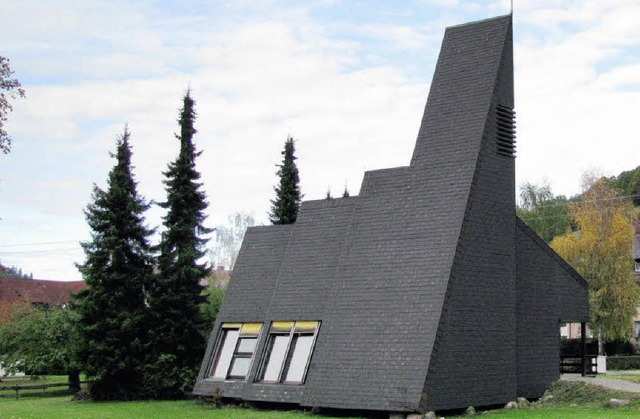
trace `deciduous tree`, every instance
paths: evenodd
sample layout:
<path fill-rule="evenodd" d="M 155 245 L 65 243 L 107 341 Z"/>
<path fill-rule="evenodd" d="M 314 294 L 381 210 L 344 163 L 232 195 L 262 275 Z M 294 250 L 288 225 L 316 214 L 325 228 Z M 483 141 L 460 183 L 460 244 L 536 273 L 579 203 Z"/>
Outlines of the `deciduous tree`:
<path fill-rule="evenodd" d="M 281 154 L 283 155 L 283 160 L 277 172 L 279 179 L 279 184 L 274 188 L 276 193 L 276 198 L 271 201 L 272 205 L 271 212 L 269 216 L 270 220 L 273 224 L 290 224 L 295 222 L 297 217 L 302 197 L 299 184 L 299 173 L 296 165 L 295 146 L 293 138 L 288 137 L 285 143 L 285 147 Z"/>
<path fill-rule="evenodd" d="M 25 92 L 18 79 L 12 78 L 13 72 L 10 67 L 10 61 L 7 57 L 0 56 L 0 149 L 4 154 L 9 153 L 12 140 L 5 129 L 5 125 L 8 113 L 12 111 L 13 107 L 10 101 L 19 98 L 25 98 Z"/>
<path fill-rule="evenodd" d="M 91 240 L 82 244 L 85 254 L 85 262 L 79 267 L 88 288 L 80 292 L 73 305 L 79 315 L 81 342 L 79 357 L 83 370 L 92 381 L 90 391 L 93 398 L 100 400 L 133 399 L 144 397 L 142 386 L 143 368 L 149 350 L 148 325 L 146 321 L 147 290 L 152 276 L 154 262 L 148 240 L 153 231 L 145 226 L 144 215 L 149 205 L 138 193 L 131 166 L 131 149 L 129 143 L 129 133 L 126 126 L 123 135 L 117 139 L 116 164 L 110 172 L 106 191 L 94 185 L 92 201 L 84 212 L 91 231 Z"/>
<path fill-rule="evenodd" d="M 520 186 L 520 202 L 516 210 L 516 214 L 533 230 L 546 242 L 550 243 L 554 237 L 564 234 L 571 229 L 571 218 L 569 214 L 568 207 L 569 201 L 563 196 L 553 196 L 551 188 L 548 184 L 537 185 L 527 182 Z"/>
<path fill-rule="evenodd" d="M 581 200 L 568 206 L 570 213 L 579 230 L 555 238 L 551 246 L 585 278 L 589 285 L 590 309 L 590 322 L 592 329 L 598 333 L 600 352 L 603 342 L 631 337 L 633 329 L 633 320 L 640 295 L 639 289 L 634 280 L 633 271 L 632 249 L 633 235 L 632 222 L 635 217 L 631 201 L 620 197 L 618 191 L 608 186 L 603 178 L 593 184 L 582 196 Z"/>
<path fill-rule="evenodd" d="M 76 391 L 80 389 L 79 377 L 80 367 L 77 356 L 79 341 L 80 343 L 75 313 L 68 309 L 55 307 L 45 311 L 23 304 L 11 312 L 8 321 L 0 324 L 0 352 L 3 356 L 3 368 L 10 373 L 25 372 L 32 374 L 57 374 L 66 373 L 69 377 L 70 388 Z"/>
<path fill-rule="evenodd" d="M 255 219 L 253 214 L 238 212 L 229 216 L 227 224 L 215 227 L 215 241 L 210 252 L 210 259 L 215 266 L 223 266 L 230 270 L 234 267 L 237 256 L 246 231 L 248 227 L 255 225 Z"/>
<path fill-rule="evenodd" d="M 180 134 L 176 136 L 180 143 L 180 150 L 177 159 L 169 164 L 168 169 L 164 174 L 167 194 L 167 201 L 159 205 L 168 210 L 163 219 L 164 229 L 159 247 L 160 253 L 158 260 L 159 273 L 150 298 L 150 307 L 153 320 L 151 357 L 147 364 L 145 382 L 151 396 L 157 398 L 172 398 L 184 396 L 193 386 L 204 351 L 206 326 L 199 307 L 205 298 L 202 294 L 203 288 L 200 283 L 210 270 L 206 263 L 200 262 L 205 254 L 207 239 L 203 237 L 211 231 L 203 225 L 206 216 L 204 212 L 208 205 L 196 166 L 196 158 L 202 153 L 196 151 L 193 141 L 195 116 L 195 103 L 188 90 L 184 97 L 179 120 Z"/>

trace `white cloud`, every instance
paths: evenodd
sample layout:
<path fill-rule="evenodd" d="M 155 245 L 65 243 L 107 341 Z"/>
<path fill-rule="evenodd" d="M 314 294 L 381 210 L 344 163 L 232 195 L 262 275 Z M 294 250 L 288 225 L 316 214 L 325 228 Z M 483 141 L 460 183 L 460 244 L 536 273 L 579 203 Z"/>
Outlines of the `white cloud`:
<path fill-rule="evenodd" d="M 539 182 L 545 177 L 549 179 L 556 192 L 571 195 L 579 192 L 579 176 L 581 171 L 593 166 L 601 168 L 610 176 L 637 166 L 640 162 L 634 146 L 634 135 L 640 128 L 640 124 L 633 114 L 639 103 L 637 92 L 638 82 L 637 70 L 640 66 L 640 57 L 626 54 L 627 48 L 639 46 L 637 17 L 640 12 L 640 4 L 626 1 L 606 2 L 588 2 L 549 3 L 522 16 L 523 21 L 538 25 L 542 28 L 569 23 L 580 23 L 579 29 L 568 28 L 547 39 L 539 39 L 534 42 L 529 38 L 515 47 L 516 67 L 516 104 L 518 111 L 519 150 L 518 177 L 520 181 L 529 180 Z"/>
<path fill-rule="evenodd" d="M 415 20 L 366 20 L 350 14 L 348 3 L 319 2 L 283 9 L 278 2 L 186 2 L 183 7 L 197 9 L 197 14 L 156 10 L 150 3 L 108 2 L 43 3 L 11 2 L 3 6 L 8 36 L 0 41 L 0 51 L 10 56 L 17 75 L 29 81 L 26 101 L 17 102 L 7 127 L 15 136 L 14 150 L 0 165 L 0 217 L 0 243 L 25 243 L 85 240 L 89 234 L 81 212 L 88 202 L 93 181 L 103 186 L 114 160 L 107 158 L 126 122 L 132 132 L 133 160 L 141 194 L 150 199 L 164 200 L 161 172 L 176 155 L 178 144 L 174 136 L 182 96 L 189 82 L 198 107 L 196 146 L 204 152 L 197 163 L 210 201 L 208 225 L 224 223 L 229 212 L 252 211 L 259 222 L 266 222 L 281 151 L 287 134 L 296 137 L 303 192 L 308 200 L 323 198 L 328 186 L 337 197 L 347 183 L 352 195 L 357 193 L 365 170 L 408 165 L 428 90 L 427 68 L 419 80 L 406 74 L 412 62 L 386 59 L 383 66 L 365 57 L 409 50 L 434 61 L 445 24 L 459 24 L 473 17 L 507 13 L 508 1 L 464 2 L 436 1 L 424 7 L 438 11 Z M 612 174 L 639 165 L 633 139 L 639 128 L 634 113 L 640 106 L 637 91 L 640 62 L 629 50 L 638 47 L 640 7 L 633 1 L 515 1 L 516 106 L 518 113 L 518 181 L 549 179 L 557 193 L 577 193 L 581 169 L 597 165 Z M 12 253 L 0 246 L 0 258 L 46 278 L 79 278 L 72 262 L 82 262 L 80 248 L 72 244 L 66 251 Z M 340 21 L 315 17 L 313 13 L 334 7 L 342 13 Z M 162 212 L 156 208 L 148 214 L 149 224 L 158 226 Z"/>

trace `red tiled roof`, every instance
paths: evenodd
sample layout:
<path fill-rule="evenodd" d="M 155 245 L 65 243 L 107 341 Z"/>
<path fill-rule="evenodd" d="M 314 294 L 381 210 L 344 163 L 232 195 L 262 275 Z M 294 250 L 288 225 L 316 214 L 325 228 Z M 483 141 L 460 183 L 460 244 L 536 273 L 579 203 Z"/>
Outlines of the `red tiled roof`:
<path fill-rule="evenodd" d="M 5 302 L 10 302 L 23 301 L 31 303 L 45 303 L 53 305 L 58 305 L 67 304 L 70 293 L 75 293 L 87 287 L 84 281 L 75 281 L 69 282 L 45 280 L 4 278 L 0 278 L 0 301 Z"/>

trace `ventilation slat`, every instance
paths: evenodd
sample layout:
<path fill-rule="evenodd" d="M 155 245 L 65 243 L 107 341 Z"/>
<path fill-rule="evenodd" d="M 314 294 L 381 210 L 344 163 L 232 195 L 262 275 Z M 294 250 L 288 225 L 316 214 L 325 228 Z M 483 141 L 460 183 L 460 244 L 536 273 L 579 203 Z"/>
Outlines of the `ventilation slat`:
<path fill-rule="evenodd" d="M 496 108 L 495 120 L 496 120 L 496 138 L 497 154 L 510 157 L 515 157 L 515 138 L 516 134 L 515 121 L 515 111 L 512 109 L 503 105 L 498 105 Z"/>

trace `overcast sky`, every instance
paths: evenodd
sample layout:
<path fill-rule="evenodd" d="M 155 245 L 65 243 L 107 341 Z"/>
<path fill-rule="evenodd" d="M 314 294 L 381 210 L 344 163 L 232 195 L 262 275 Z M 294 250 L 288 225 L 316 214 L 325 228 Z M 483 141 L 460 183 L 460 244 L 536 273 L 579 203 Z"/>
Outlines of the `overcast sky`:
<path fill-rule="evenodd" d="M 209 227 L 225 223 L 229 214 L 240 211 L 253 213 L 259 223 L 266 223 L 284 141 L 289 134 L 295 138 L 304 199 L 322 199 L 328 190 L 340 197 L 346 185 L 353 196 L 358 193 L 364 170 L 408 165 L 445 27 L 509 13 L 510 1 L 416 0 L 395 1 L 283 0 L 240 1 L 192 0 L 173 1 L 93 0 L 62 1 L 0 0 L 0 54 L 7 57 L 27 92 L 26 100 L 15 101 L 6 128 L 15 140 L 11 154 L 0 156 L 0 262 L 16 265 L 42 279 L 71 280 L 81 278 L 74 264 L 85 259 L 78 243 L 90 237 L 82 212 L 90 200 L 93 182 L 102 187 L 114 162 L 109 155 L 126 122 L 129 126 L 138 191 L 149 200 L 165 200 L 161 173 L 177 154 L 177 119 L 182 97 L 190 85 L 198 114 L 196 144 L 203 153 L 197 162 L 209 201 Z M 637 143 L 640 130 L 640 3 L 636 0 L 514 0 L 515 91 L 517 118 L 517 183 L 547 181 L 556 194 L 574 195 L 580 191 L 580 174 L 595 166 L 610 176 L 640 165 Z M 149 226 L 159 226 L 162 213 L 157 207 L 147 214 Z"/>

